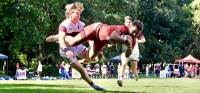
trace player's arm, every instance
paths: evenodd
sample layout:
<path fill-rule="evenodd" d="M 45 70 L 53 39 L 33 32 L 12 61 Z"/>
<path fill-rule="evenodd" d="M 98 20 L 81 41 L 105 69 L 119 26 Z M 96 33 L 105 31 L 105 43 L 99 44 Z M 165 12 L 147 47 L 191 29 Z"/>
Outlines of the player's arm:
<path fill-rule="evenodd" d="M 66 33 L 62 31 L 59 31 L 58 38 L 59 44 L 61 48 L 62 49 L 68 48 L 67 47 L 65 40 Z"/>
<path fill-rule="evenodd" d="M 68 45 L 65 41 L 66 32 L 67 32 L 65 27 L 61 25 L 60 24 L 58 31 L 59 29 L 58 36 L 58 41 L 61 48 L 61 49 L 65 50 L 63 49 L 67 48 Z"/>
<path fill-rule="evenodd" d="M 125 44 L 129 43 L 129 40 L 127 39 L 125 39 L 120 36 L 122 34 L 118 31 L 113 31 L 110 36 L 110 38 L 108 38 L 108 40 L 112 45 L 113 41 L 114 43 L 118 43 L 122 44 L 125 43 Z"/>
<path fill-rule="evenodd" d="M 125 39 L 120 36 L 122 34 L 118 31 L 114 31 L 111 33 L 110 40 L 107 41 L 111 42 L 110 41 L 112 42 L 113 41 L 116 43 L 126 44 L 126 45 L 128 48 L 125 53 L 125 57 L 129 57 L 131 55 L 132 51 L 132 42 L 131 38 L 129 38 Z"/>

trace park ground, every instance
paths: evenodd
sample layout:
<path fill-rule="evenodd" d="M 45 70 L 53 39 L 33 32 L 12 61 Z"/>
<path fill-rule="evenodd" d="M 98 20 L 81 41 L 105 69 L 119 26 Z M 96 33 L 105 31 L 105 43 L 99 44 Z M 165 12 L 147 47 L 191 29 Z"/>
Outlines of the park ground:
<path fill-rule="evenodd" d="M 136 81 L 132 78 L 128 80 L 124 80 L 124 85 L 123 87 L 119 87 L 116 83 L 117 79 L 93 79 L 94 82 L 99 85 L 104 87 L 108 90 L 104 92 L 100 91 L 97 91 L 90 87 L 83 79 L 63 80 L 8 80 L 0 81 L 0 93 L 200 93 L 200 79 L 188 78 L 140 78 L 139 81 Z"/>

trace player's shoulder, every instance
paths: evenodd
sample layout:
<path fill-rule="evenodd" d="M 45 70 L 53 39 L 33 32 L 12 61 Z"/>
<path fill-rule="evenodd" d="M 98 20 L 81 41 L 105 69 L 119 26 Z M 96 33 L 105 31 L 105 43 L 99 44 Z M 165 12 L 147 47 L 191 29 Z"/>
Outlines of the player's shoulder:
<path fill-rule="evenodd" d="M 85 25 L 85 23 L 79 20 L 79 21 L 76 23 L 82 27 L 86 26 Z"/>
<path fill-rule="evenodd" d="M 60 23 L 60 26 L 64 26 L 67 27 L 69 24 L 68 20 L 66 19 L 64 20 Z"/>
<path fill-rule="evenodd" d="M 78 23 L 80 24 L 84 24 L 85 26 L 85 23 L 83 21 L 79 20 Z"/>

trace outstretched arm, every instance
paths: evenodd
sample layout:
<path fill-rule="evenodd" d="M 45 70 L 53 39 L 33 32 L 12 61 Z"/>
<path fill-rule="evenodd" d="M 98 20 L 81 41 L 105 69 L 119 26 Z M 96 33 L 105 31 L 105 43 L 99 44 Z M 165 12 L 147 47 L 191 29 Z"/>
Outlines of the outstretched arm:
<path fill-rule="evenodd" d="M 110 36 L 110 38 L 108 38 L 108 40 L 112 45 L 112 43 L 116 43 L 123 44 L 123 43 L 127 44 L 128 42 L 128 40 L 123 38 L 120 36 L 122 34 L 118 31 L 113 31 Z"/>
<path fill-rule="evenodd" d="M 131 55 L 132 51 L 132 42 L 131 37 L 129 37 L 126 39 L 125 39 L 120 36 L 122 34 L 118 31 L 113 31 L 109 39 L 107 40 L 111 43 L 113 43 L 113 42 L 122 44 L 126 44 L 127 48 L 126 53 L 125 51 L 125 56 L 128 57 Z"/>

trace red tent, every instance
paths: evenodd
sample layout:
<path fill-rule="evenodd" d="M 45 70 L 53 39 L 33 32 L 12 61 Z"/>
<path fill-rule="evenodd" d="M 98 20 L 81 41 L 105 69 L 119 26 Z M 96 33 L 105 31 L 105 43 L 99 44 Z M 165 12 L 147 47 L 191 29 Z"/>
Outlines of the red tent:
<path fill-rule="evenodd" d="M 192 63 L 200 63 L 200 60 L 199 60 L 195 58 L 191 55 L 188 55 L 188 56 L 182 59 L 175 59 L 175 62 L 179 62 Z"/>

